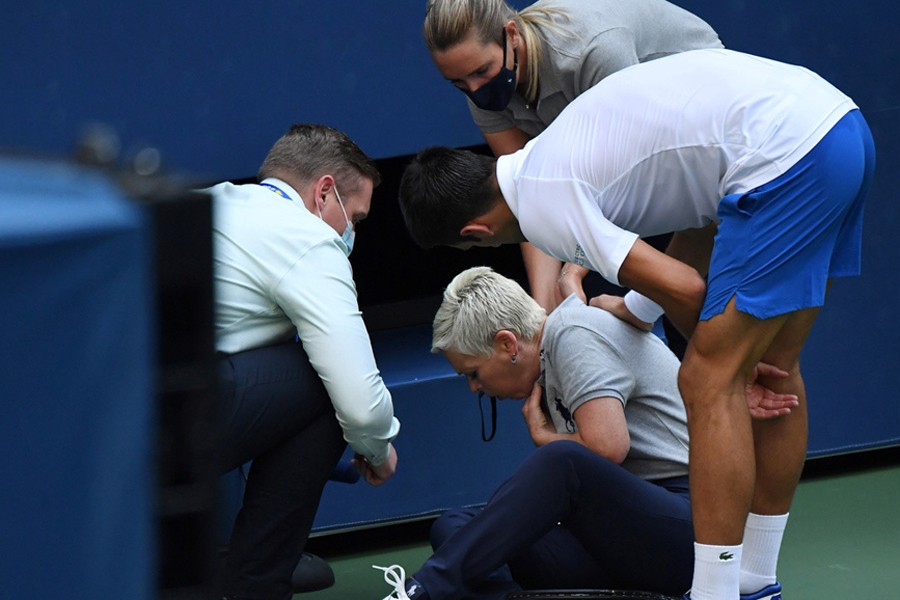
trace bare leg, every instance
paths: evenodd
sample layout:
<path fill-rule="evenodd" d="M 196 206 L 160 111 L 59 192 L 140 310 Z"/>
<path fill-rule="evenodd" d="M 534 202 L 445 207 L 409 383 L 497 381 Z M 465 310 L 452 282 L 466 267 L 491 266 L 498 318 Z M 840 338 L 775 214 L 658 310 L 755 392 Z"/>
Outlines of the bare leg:
<path fill-rule="evenodd" d="M 737 545 L 741 543 L 744 525 L 754 493 L 756 465 L 752 426 L 745 395 L 746 383 L 752 371 L 788 319 L 784 316 L 761 320 L 737 311 L 732 300 L 723 313 L 698 324 L 688 346 L 679 376 L 679 386 L 686 405 L 691 443 L 690 456 L 691 493 L 696 541 L 703 544 L 718 545 Z"/>
<path fill-rule="evenodd" d="M 808 418 L 805 388 L 799 366 L 799 355 L 819 311 L 816 307 L 790 314 L 787 322 L 764 355 L 762 360 L 788 371 L 791 376 L 787 379 L 760 379 L 763 385 L 775 391 L 797 394 L 800 404 L 793 409 L 791 414 L 775 419 L 753 421 L 753 427 L 756 462 L 756 479 L 751 510 L 755 513 L 763 515 L 787 514 L 801 474 L 806 455 L 808 439 Z"/>
<path fill-rule="evenodd" d="M 760 320 L 737 311 L 732 300 L 721 314 L 698 324 L 679 374 L 679 385 L 686 403 L 691 440 L 691 492 L 695 534 L 695 574 L 692 588 L 697 598 L 719 598 L 737 596 L 737 586 L 753 587 L 773 581 L 778 547 L 767 548 L 758 544 L 779 544 L 780 538 L 755 541 L 747 562 L 730 560 L 741 555 L 744 528 L 749 511 L 762 515 L 783 515 L 788 511 L 804 463 L 807 440 L 807 417 L 805 393 L 799 367 L 799 354 L 819 310 L 808 309 L 765 320 Z M 761 378 L 760 383 L 774 390 L 797 395 L 801 402 L 790 415 L 766 422 L 751 422 L 745 400 L 745 383 L 753 368 L 761 359 L 791 373 L 787 379 Z"/>

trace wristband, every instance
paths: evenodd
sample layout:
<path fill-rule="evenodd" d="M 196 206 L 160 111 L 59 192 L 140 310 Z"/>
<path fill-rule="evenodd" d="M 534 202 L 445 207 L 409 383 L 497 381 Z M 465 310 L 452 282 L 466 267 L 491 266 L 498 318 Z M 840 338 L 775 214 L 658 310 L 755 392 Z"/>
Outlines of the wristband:
<path fill-rule="evenodd" d="M 627 293 L 624 297 L 624 301 L 625 305 L 632 314 L 641 321 L 652 324 L 656 322 L 658 318 L 664 314 L 664 309 L 648 298 L 632 290 Z"/>

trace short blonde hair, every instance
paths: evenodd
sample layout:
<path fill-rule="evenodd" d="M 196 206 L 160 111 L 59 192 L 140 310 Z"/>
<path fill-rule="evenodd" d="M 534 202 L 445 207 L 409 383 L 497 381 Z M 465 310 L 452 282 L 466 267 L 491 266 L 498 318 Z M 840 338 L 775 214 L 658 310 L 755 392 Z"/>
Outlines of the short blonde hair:
<path fill-rule="evenodd" d="M 453 279 L 444 292 L 443 299 L 434 319 L 432 353 L 452 351 L 472 356 L 490 356 L 493 352 L 494 335 L 501 330 L 508 330 L 525 339 L 533 339 L 546 317 L 546 312 L 518 283 L 495 272 L 490 267 L 473 267 L 462 272 Z"/>
<path fill-rule="evenodd" d="M 535 102 L 538 92 L 538 75 L 542 60 L 542 45 L 536 30 L 536 25 L 564 32 L 557 20 L 568 20 L 568 14 L 560 8 L 530 6 L 518 12 L 502 0 L 427 0 L 423 32 L 429 52 L 444 51 L 464 40 L 474 28 L 481 43 L 502 43 L 501 30 L 508 21 L 514 21 L 523 37 L 528 51 L 526 68 L 529 78 L 524 96 L 528 102 Z"/>

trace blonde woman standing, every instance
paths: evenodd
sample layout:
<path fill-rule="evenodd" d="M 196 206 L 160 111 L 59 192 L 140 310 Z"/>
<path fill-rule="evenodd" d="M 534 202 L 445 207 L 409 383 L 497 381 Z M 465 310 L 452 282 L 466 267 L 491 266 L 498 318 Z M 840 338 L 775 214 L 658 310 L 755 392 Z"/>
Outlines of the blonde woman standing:
<path fill-rule="evenodd" d="M 632 65 L 688 50 L 723 47 L 718 35 L 706 22 L 689 12 L 663 0 L 541 0 L 518 12 L 502 0 L 428 0 L 424 29 L 426 45 L 440 73 L 467 96 L 471 114 L 495 156 L 509 154 L 524 147 L 528 140 L 542 132 L 572 100 L 607 76 Z M 584 298 L 581 288 L 585 271 L 571 264 L 560 270 L 560 263 L 526 243 L 522 249 L 532 295 L 549 312 L 562 298 L 575 290 Z"/>

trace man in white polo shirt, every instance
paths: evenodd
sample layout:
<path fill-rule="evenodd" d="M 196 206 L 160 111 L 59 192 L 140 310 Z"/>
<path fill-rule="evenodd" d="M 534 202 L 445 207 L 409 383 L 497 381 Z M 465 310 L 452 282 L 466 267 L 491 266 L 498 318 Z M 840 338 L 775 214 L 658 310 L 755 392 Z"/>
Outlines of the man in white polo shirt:
<path fill-rule="evenodd" d="M 220 395 L 226 422 L 221 454 L 223 471 L 252 461 L 243 502 L 231 535 L 223 585 L 226 598 L 287 599 L 292 596 L 291 575 L 301 556 L 325 485 L 347 444 L 356 452 L 356 466 L 371 485 L 380 485 L 394 474 L 398 457 L 391 442 L 399 431 L 389 392 L 381 379 L 358 305 L 349 257 L 353 245 L 355 225 L 368 215 L 373 187 L 381 181 L 374 163 L 345 134 L 322 125 L 295 125 L 273 145 L 260 169 L 257 184 L 237 185 L 222 183 L 208 190 L 213 196 L 216 347 L 219 353 Z"/>
<path fill-rule="evenodd" d="M 642 327 L 663 312 L 690 338 L 678 381 L 689 413 L 691 489 L 696 540 L 692 600 L 780 599 L 776 562 L 789 508 L 805 459 L 807 428 L 805 393 L 798 357 L 823 300 L 829 278 L 859 274 L 863 202 L 874 170 L 874 146 L 865 121 L 850 98 L 807 69 L 727 50 L 709 49 L 682 53 L 618 71 L 581 95 L 540 135 L 516 153 L 496 159 L 445 148 L 424 149 L 405 172 L 400 193 L 401 208 L 412 237 L 422 246 L 447 245 L 462 247 L 529 241 L 559 260 L 575 262 L 635 291 L 623 300 L 603 296 L 591 301 Z M 797 394 L 801 404 L 791 415 L 751 426 L 744 390 L 761 361 L 791 373 L 784 381 L 760 376 L 759 383 L 776 391 Z M 663 255 L 639 239 L 674 231 L 669 249 Z"/>

